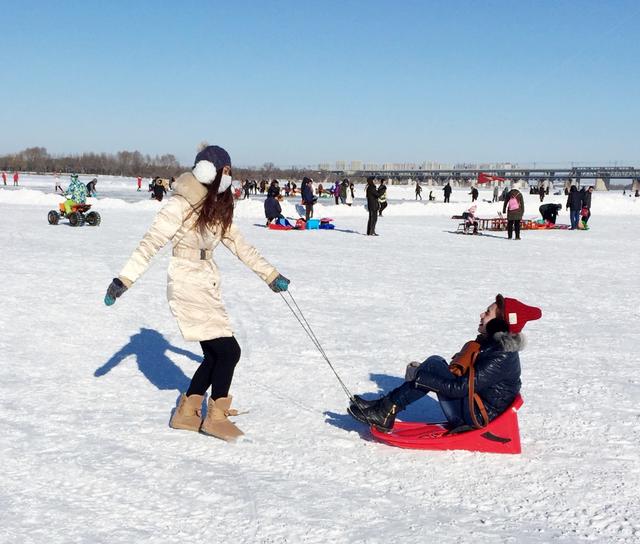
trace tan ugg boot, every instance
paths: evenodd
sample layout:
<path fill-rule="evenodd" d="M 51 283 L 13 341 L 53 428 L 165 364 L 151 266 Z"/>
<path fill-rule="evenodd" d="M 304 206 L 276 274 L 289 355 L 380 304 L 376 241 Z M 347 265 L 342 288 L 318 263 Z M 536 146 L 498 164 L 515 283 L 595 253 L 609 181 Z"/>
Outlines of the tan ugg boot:
<path fill-rule="evenodd" d="M 178 406 L 175 410 L 170 422 L 170 427 L 177 429 L 181 429 L 199 432 L 202 421 L 202 409 L 203 395 L 193 395 L 187 396 L 183 393 L 180 398 Z"/>
<path fill-rule="evenodd" d="M 235 424 L 228 419 L 228 416 L 233 416 L 238 415 L 238 411 L 230 408 L 232 396 L 218 398 L 217 400 L 209 399 L 207 415 L 200 429 L 203 433 L 219 438 L 226 441 L 234 441 L 244 434 Z"/>

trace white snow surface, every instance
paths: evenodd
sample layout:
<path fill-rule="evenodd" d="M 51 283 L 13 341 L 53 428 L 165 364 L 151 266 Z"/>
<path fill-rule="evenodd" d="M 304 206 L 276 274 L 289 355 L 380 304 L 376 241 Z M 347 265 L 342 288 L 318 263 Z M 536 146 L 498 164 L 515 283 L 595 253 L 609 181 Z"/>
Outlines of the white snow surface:
<path fill-rule="evenodd" d="M 517 455 L 402 450 L 374 442 L 366 428 L 346 415 L 347 399 L 333 374 L 279 297 L 222 246 L 214 256 L 223 276 L 223 295 L 243 352 L 232 386 L 235 407 L 250 412 L 235 419 L 248 438 L 235 444 L 167 427 L 171 412 L 201 359 L 200 345 L 183 341 L 165 300 L 168 249 L 157 256 L 146 274 L 110 308 L 102 304 L 105 291 L 143 235 L 160 205 L 115 177 L 112 194 L 103 187 L 94 208 L 102 214 L 101 227 L 48 226 L 46 212 L 62 200 L 35 178 L 24 176 L 22 189 L 0 189 L 0 229 L 3 253 L 0 269 L 0 542 L 58 543 L 205 542 L 258 543 L 640 542 L 640 383 L 637 354 L 640 343 L 640 298 L 638 291 L 640 203 L 619 193 L 594 193 L 590 232 L 523 231 L 523 241 L 507 241 L 503 232 L 481 237 L 453 235 L 457 223 L 449 217 L 470 207 L 468 191 L 455 191 L 452 204 L 412 202 L 412 187 L 390 187 L 391 204 L 378 224 L 379 237 L 365 237 L 366 213 L 361 204 L 351 208 L 326 204 L 315 213 L 335 218 L 336 231 L 269 231 L 263 227 L 261 199 L 238 203 L 236 221 L 249 240 L 292 281 L 291 290 L 339 374 L 353 393 L 380 393 L 400 384 L 406 363 L 438 353 L 448 358 L 475 334 L 479 315 L 498 292 L 543 308 L 543 318 L 526 326 L 528 345 L 521 355 L 524 405 L 519 413 L 523 452 Z M 426 397 L 401 415 L 407 420 L 440 419 L 436 401 Z M 539 201 L 526 194 L 527 217 L 535 217 Z M 482 203 L 479 216 L 494 215 L 499 205 Z M 284 212 L 293 215 L 293 199 Z"/>

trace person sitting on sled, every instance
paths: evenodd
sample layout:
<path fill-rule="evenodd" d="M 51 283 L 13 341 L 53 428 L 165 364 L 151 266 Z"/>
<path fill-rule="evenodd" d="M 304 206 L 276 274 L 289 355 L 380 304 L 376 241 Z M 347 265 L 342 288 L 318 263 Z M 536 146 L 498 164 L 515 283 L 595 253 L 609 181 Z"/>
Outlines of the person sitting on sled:
<path fill-rule="evenodd" d="M 473 204 L 467 211 L 462 214 L 465 220 L 464 227 L 464 233 L 467 234 L 472 229 L 473 234 L 478 234 L 478 222 L 475 215 L 477 210 L 477 206 Z"/>
<path fill-rule="evenodd" d="M 430 356 L 416 368 L 409 367 L 406 380 L 403 384 L 377 400 L 366 400 L 356 394 L 347 411 L 355 418 L 384 432 L 391 432 L 398 413 L 431 391 L 435 392 L 450 429 L 467 430 L 484 426 L 501 414 L 511 405 L 518 394 L 521 386 L 520 376 L 521 372 L 518 352 L 524 348 L 524 338 L 521 332 L 527 321 L 540 319 L 542 313 L 539 308 L 528 306 L 515 299 L 503 297 L 500 293 L 481 315 L 476 342 L 468 342 L 449 365 L 445 359 L 439 356 Z M 465 360 L 470 358 L 467 374 L 459 375 Z M 472 411 L 470 407 L 470 397 L 474 399 Z"/>
<path fill-rule="evenodd" d="M 77 204 L 82 204 L 86 203 L 87 195 L 87 187 L 79 179 L 77 174 L 73 174 L 71 177 L 71 182 L 65 194 L 67 199 L 64 203 L 65 214 L 69 215 L 72 211 L 73 206 Z"/>
<path fill-rule="evenodd" d="M 274 220 L 286 220 L 282 214 L 282 209 L 280 204 L 277 199 L 278 191 L 275 187 L 271 187 L 268 191 L 264 204 L 265 216 L 267 221 L 267 226 Z"/>

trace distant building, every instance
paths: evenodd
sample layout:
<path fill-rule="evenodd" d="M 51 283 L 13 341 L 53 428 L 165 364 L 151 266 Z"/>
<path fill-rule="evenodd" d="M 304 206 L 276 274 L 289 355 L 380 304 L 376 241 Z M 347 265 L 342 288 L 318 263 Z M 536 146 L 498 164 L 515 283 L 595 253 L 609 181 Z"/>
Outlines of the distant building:
<path fill-rule="evenodd" d="M 346 161 L 336 161 L 335 165 L 335 169 L 337 170 L 344 171 L 346 170 Z"/>
<path fill-rule="evenodd" d="M 323 171 L 327 171 L 331 170 L 331 166 L 330 163 L 322 163 L 318 165 L 319 170 Z"/>
<path fill-rule="evenodd" d="M 354 160 L 353 159 L 350 163 L 350 170 L 353 171 L 358 171 L 362 170 L 362 161 Z"/>

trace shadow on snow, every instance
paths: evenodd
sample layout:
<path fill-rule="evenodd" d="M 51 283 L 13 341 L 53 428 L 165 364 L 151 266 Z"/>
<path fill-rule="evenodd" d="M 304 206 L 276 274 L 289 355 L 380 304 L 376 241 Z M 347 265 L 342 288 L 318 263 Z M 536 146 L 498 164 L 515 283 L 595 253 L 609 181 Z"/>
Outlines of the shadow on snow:
<path fill-rule="evenodd" d="M 127 343 L 105 363 L 94 371 L 94 377 L 100 377 L 105 375 L 129 356 L 135 356 L 139 370 L 150 382 L 160 390 L 170 390 L 175 389 L 181 392 L 186 392 L 191 381 L 178 366 L 168 357 L 168 351 L 184 356 L 197 363 L 201 363 L 202 357 L 191 352 L 171 345 L 159 332 L 151 329 L 141 328 L 139 333 L 133 335 Z"/>
<path fill-rule="evenodd" d="M 399 415 L 399 420 L 411 422 L 442 422 L 446 419 L 436 398 L 427 395 L 421 399 L 413 403 Z M 373 440 L 367 427 L 349 415 L 346 411 L 347 398 L 345 400 L 345 413 L 337 413 L 329 411 L 324 412 L 328 424 L 346 431 L 358 432 L 363 439 Z M 383 394 L 387 393 L 404 383 L 404 378 L 382 374 L 371 373 L 370 378 L 377 387 L 377 391 L 361 394 L 362 397 L 368 400 L 379 398 Z"/>

